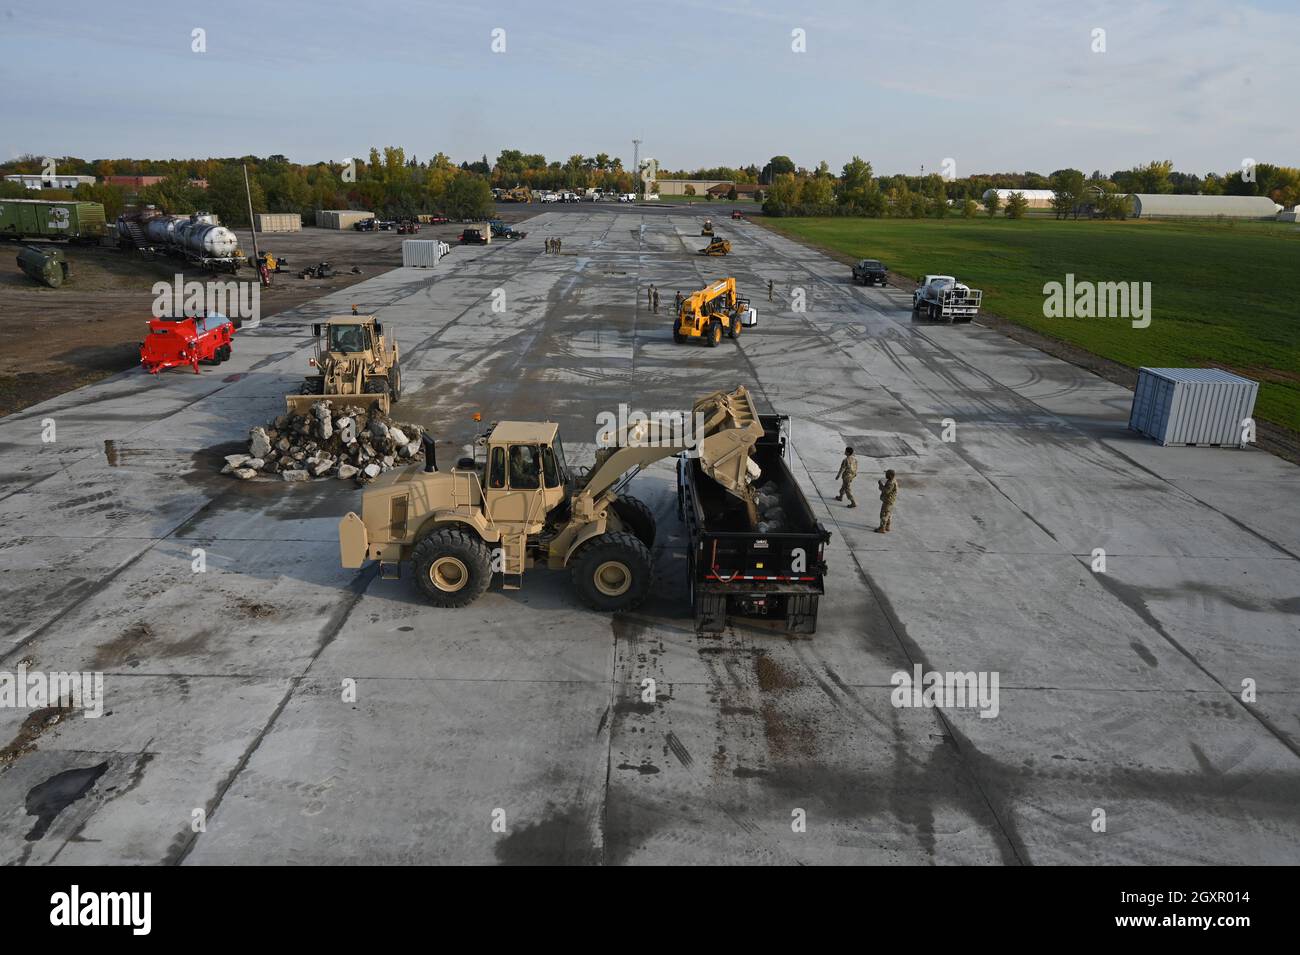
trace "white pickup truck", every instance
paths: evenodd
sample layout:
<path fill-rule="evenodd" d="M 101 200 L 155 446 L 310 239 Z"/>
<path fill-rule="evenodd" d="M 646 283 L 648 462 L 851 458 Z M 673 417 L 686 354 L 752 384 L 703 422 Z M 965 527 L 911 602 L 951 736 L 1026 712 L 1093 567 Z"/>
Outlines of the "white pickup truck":
<path fill-rule="evenodd" d="M 922 284 L 913 294 L 912 312 L 932 321 L 945 321 L 951 323 L 968 323 L 978 314 L 982 299 L 982 291 L 972 289 L 956 280 L 953 276 L 941 275 L 926 275 Z"/>

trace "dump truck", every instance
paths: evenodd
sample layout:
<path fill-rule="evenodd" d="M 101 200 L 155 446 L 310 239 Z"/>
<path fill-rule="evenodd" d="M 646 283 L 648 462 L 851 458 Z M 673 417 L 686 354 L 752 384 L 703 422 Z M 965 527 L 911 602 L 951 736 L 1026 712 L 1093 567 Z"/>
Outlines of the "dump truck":
<path fill-rule="evenodd" d="M 149 330 L 144 341 L 140 343 L 141 366 L 152 375 L 167 369 L 189 364 L 198 375 L 200 364 L 220 364 L 232 356 L 232 341 L 236 326 L 229 318 L 216 313 L 208 315 L 155 318 L 148 322 Z"/>
<path fill-rule="evenodd" d="M 498 421 L 475 441 L 475 457 L 461 459 L 449 472 L 438 471 L 433 439 L 425 435 L 425 464 L 387 472 L 365 488 L 360 515 L 349 512 L 339 523 L 341 566 L 358 569 L 367 561 L 378 561 L 380 576 L 400 576 L 402 563 L 409 561 L 417 587 L 435 607 L 464 607 L 485 592 L 499 571 L 504 589 L 520 589 L 526 569 L 541 563 L 553 570 L 568 569 L 576 592 L 586 605 L 603 612 L 633 608 L 646 598 L 651 584 L 655 520 L 648 505 L 621 492 L 639 470 L 658 460 L 684 452 L 695 456 L 703 472 L 757 521 L 756 472 L 748 452 L 764 433 L 749 391 L 744 386 L 700 397 L 689 415 L 630 415 L 614 428 L 608 444 L 597 451 L 594 466 L 582 473 L 570 470 L 555 422 Z"/>
<path fill-rule="evenodd" d="M 723 492 L 701 467 L 699 461 L 683 457 L 678 460 L 678 514 L 686 530 L 690 599 L 698 632 L 722 632 L 729 618 L 738 617 L 781 626 L 791 633 L 814 634 L 827 566 L 823 555 L 831 535 L 817 519 L 787 464 L 787 416 L 764 413 L 758 417 L 764 431 L 750 453 L 761 474 L 754 483 L 759 519 L 754 523 L 745 505 Z"/>
<path fill-rule="evenodd" d="M 293 414 L 304 414 L 323 397 L 339 403 L 340 399 L 354 398 L 359 406 L 377 405 L 385 416 L 401 394 L 400 355 L 397 343 L 385 335 L 383 325 L 375 316 L 348 315 L 331 317 L 325 323 L 312 325 L 312 332 L 315 339 L 315 352 L 309 363 L 320 373 L 305 378 L 298 394 L 286 396 L 287 410 Z"/>
<path fill-rule="evenodd" d="M 684 299 L 674 320 L 673 341 L 681 344 L 693 339 L 702 340 L 711 347 L 716 347 L 725 335 L 730 338 L 737 338 L 745 324 L 756 324 L 756 314 L 747 300 L 737 298 L 735 278 L 728 277 L 714 282 Z"/>
<path fill-rule="evenodd" d="M 948 275 L 926 275 L 920 287 L 914 291 L 912 309 L 915 316 L 922 316 L 931 321 L 945 321 L 949 323 L 968 323 L 978 314 L 982 301 L 982 291 L 972 289 Z"/>
<path fill-rule="evenodd" d="M 69 277 L 69 266 L 61 249 L 43 249 L 31 246 L 23 247 L 15 258 L 19 269 L 30 278 L 52 288 L 59 288 Z"/>
<path fill-rule="evenodd" d="M 731 245 L 729 241 L 719 236 L 715 235 L 710 243 L 704 248 L 699 250 L 701 255 L 718 256 L 729 254 L 731 250 Z"/>

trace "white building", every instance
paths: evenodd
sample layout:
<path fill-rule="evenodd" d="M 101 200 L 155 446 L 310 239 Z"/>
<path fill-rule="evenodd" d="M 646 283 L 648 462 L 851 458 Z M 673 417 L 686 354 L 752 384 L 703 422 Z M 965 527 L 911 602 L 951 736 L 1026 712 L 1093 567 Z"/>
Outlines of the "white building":
<path fill-rule="evenodd" d="M 56 189 L 74 190 L 78 185 L 93 185 L 96 181 L 96 176 L 74 175 L 64 175 L 44 176 L 40 174 L 15 174 L 5 176 L 6 181 L 19 183 L 29 190 Z"/>
<path fill-rule="evenodd" d="M 1028 208 L 1050 208 L 1055 195 L 1054 191 L 1049 189 L 988 189 L 983 194 L 983 198 L 987 200 L 991 194 L 996 194 L 1000 201 L 1000 205 L 1005 206 L 1012 193 L 1019 193 L 1026 199 Z"/>
<path fill-rule="evenodd" d="M 1273 219 L 1283 208 L 1267 196 L 1223 196 L 1168 194 L 1130 194 L 1128 197 L 1135 217 L 1222 217 L 1253 219 Z"/>

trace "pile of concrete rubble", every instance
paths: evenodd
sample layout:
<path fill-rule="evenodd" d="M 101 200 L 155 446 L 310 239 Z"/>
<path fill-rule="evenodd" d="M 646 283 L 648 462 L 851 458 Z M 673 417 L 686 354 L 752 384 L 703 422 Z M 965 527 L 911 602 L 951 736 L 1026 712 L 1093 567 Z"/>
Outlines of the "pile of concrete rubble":
<path fill-rule="evenodd" d="M 778 487 L 774 481 L 769 481 L 757 488 L 756 501 L 759 519 L 755 529 L 760 533 L 766 533 L 780 532 L 785 529 L 787 517 L 782 506 Z"/>
<path fill-rule="evenodd" d="M 336 410 L 334 401 L 324 399 L 313 404 L 308 414 L 284 414 L 267 427 L 256 427 L 250 430 L 249 453 L 227 455 L 222 472 L 246 480 L 258 477 L 278 477 L 285 481 L 304 481 L 320 478 L 334 478 L 366 483 L 395 466 L 423 459 L 422 430 L 418 425 L 399 424 L 376 409 L 366 410 L 341 404 Z"/>

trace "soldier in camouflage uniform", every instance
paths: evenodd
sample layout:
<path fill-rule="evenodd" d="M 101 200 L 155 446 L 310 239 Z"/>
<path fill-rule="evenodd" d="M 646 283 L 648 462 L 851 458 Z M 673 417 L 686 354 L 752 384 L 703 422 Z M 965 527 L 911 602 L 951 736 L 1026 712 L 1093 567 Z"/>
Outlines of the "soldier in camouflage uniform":
<path fill-rule="evenodd" d="M 840 492 L 836 495 L 835 500 L 840 501 L 847 495 L 850 509 L 856 507 L 856 501 L 851 490 L 851 483 L 856 477 L 859 470 L 853 447 L 846 447 L 845 456 L 837 472 L 836 477 L 841 480 Z"/>
<path fill-rule="evenodd" d="M 894 470 L 886 470 L 884 480 L 878 482 L 881 503 L 880 520 L 880 526 L 876 529 L 876 533 L 888 533 L 891 529 L 892 513 L 898 493 L 898 484 Z"/>

